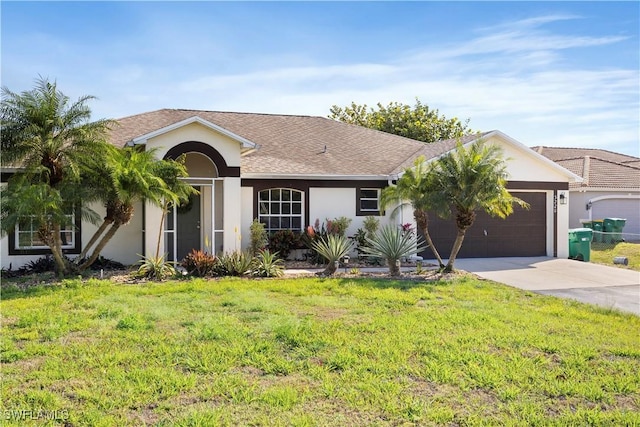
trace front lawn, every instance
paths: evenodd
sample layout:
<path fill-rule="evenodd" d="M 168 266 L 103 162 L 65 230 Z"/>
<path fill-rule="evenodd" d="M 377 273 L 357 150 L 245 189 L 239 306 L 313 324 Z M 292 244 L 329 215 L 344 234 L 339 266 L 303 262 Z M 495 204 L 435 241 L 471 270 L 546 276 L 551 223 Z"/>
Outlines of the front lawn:
<path fill-rule="evenodd" d="M 68 280 L 61 284 L 22 291 L 4 289 L 2 296 L 2 393 L 3 425 L 43 424 L 76 426 L 85 425 L 282 425 L 305 426 L 386 425 L 640 425 L 640 317 L 530 293 L 466 276 L 447 282 L 424 283 L 363 278 L 251 280 L 235 279 L 186 281 L 130 285 L 94 280 Z"/>
<path fill-rule="evenodd" d="M 612 266 L 640 271 L 640 243 L 632 243 L 626 242 L 610 243 L 592 242 L 591 247 L 591 262 Z M 613 261 L 615 257 L 627 257 L 628 261 L 628 265 L 616 264 Z"/>

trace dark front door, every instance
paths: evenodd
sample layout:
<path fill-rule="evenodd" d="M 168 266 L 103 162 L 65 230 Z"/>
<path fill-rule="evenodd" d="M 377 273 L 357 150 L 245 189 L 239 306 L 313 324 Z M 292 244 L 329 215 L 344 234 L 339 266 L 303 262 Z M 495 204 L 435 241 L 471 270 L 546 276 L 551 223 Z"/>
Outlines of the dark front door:
<path fill-rule="evenodd" d="M 191 195 L 189 202 L 178 208 L 177 213 L 177 255 L 176 260 L 180 261 L 193 249 L 201 249 L 201 194 Z M 195 187 L 200 193 L 201 187 Z"/>
<path fill-rule="evenodd" d="M 461 249 L 458 258 L 546 256 L 546 194 L 541 192 L 510 192 L 515 196 L 530 204 L 529 211 L 514 205 L 514 213 L 504 220 L 497 217 L 492 217 L 484 212 L 477 212 L 477 217 L 472 227 L 468 229 Z M 453 218 L 444 220 L 431 213 L 429 217 L 429 231 L 435 246 L 443 258 L 448 258 L 457 232 Z M 426 259 L 434 259 L 430 248 L 420 254 Z"/>

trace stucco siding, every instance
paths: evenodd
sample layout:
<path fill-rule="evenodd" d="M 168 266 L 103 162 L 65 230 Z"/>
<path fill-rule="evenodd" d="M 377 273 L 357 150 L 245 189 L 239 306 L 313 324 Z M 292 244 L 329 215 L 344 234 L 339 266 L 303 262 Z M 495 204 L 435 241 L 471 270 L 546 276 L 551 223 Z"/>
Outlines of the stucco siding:
<path fill-rule="evenodd" d="M 215 148 L 225 160 L 228 166 L 240 167 L 240 143 L 226 136 L 212 130 L 198 123 L 192 123 L 150 139 L 147 143 L 147 148 L 154 148 L 158 149 L 158 155 L 161 159 L 166 154 L 168 150 L 177 145 L 184 142 L 195 141 L 208 144 Z"/>
<path fill-rule="evenodd" d="M 531 150 L 525 147 L 522 148 L 514 145 L 505 143 L 500 139 L 494 137 L 487 142 L 497 144 L 503 150 L 503 157 L 507 162 L 507 171 L 509 175 L 509 180 L 514 181 L 529 181 L 538 182 L 542 181 L 551 182 L 568 182 L 567 176 L 562 174 L 554 164 L 550 161 L 547 162 L 542 156 L 538 156 Z"/>
<path fill-rule="evenodd" d="M 582 227 L 580 220 L 591 220 L 608 218 L 623 218 L 627 220 L 624 227 L 623 232 L 636 235 L 634 240 L 640 240 L 640 192 L 620 192 L 588 191 L 584 192 L 572 191 L 570 202 L 570 214 L 569 223 L 571 228 Z M 594 199 L 600 199 L 593 202 L 591 206 L 591 211 L 586 209 L 588 202 Z"/>

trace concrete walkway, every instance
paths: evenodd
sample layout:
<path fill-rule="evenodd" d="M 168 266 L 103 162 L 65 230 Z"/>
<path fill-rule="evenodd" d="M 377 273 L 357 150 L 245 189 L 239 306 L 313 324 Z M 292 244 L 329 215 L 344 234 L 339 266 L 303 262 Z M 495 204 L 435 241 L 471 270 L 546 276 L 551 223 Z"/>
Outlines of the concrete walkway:
<path fill-rule="evenodd" d="M 481 277 L 521 289 L 543 294 L 572 299 L 609 308 L 613 308 L 640 315 L 640 272 L 619 268 L 571 260 L 546 257 L 524 257 L 516 258 L 459 259 L 455 263 L 456 268 L 474 273 Z"/>

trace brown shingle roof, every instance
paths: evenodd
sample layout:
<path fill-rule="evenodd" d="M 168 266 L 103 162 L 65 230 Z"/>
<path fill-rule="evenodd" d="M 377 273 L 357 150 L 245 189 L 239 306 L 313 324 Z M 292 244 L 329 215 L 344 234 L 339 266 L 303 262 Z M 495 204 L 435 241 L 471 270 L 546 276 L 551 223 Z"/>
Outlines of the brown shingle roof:
<path fill-rule="evenodd" d="M 588 156 L 566 159 L 555 161 L 560 165 L 580 176 L 585 180 L 581 183 L 574 183 L 570 184 L 570 188 L 597 188 L 614 189 L 618 188 L 631 189 L 640 189 L 640 168 L 620 163 L 610 161 L 598 158 L 592 158 Z"/>
<path fill-rule="evenodd" d="M 410 139 L 321 117 L 204 111 L 164 109 L 123 118 L 118 120 L 119 125 L 111 132 L 111 143 L 120 147 L 135 138 L 196 116 L 223 128 L 250 141 L 260 145 L 259 149 L 243 156 L 241 165 L 243 174 L 308 175 L 389 175 L 429 145 Z"/>

